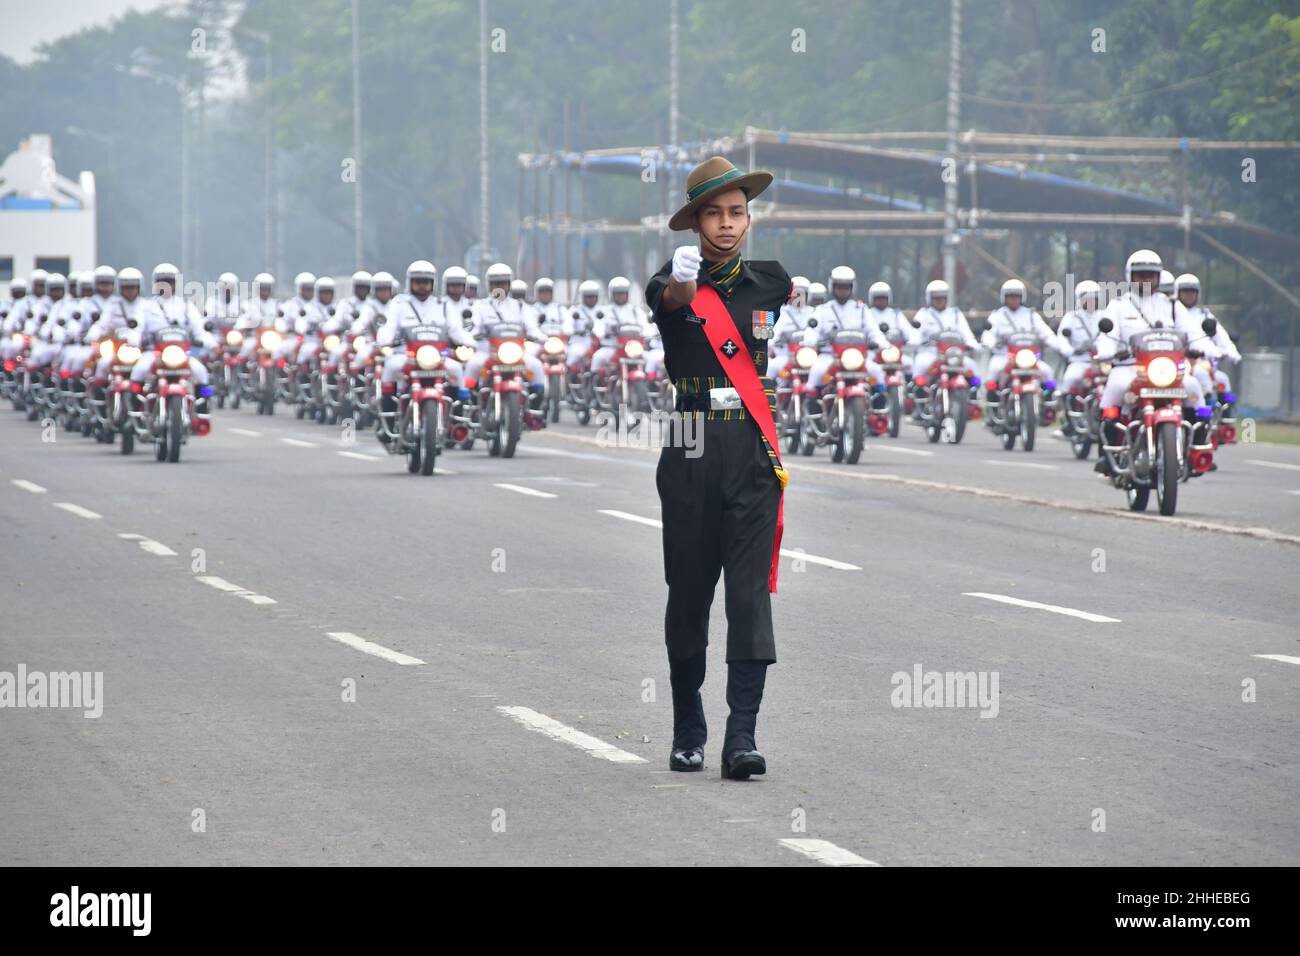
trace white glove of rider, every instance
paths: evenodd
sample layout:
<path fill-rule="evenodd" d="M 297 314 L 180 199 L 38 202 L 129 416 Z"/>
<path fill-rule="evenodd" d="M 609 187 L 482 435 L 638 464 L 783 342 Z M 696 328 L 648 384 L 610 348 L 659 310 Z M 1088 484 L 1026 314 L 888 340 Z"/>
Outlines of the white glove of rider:
<path fill-rule="evenodd" d="M 675 250 L 672 261 L 672 278 L 681 283 L 688 283 L 696 280 L 702 260 L 698 246 L 690 245 L 682 245 Z"/>

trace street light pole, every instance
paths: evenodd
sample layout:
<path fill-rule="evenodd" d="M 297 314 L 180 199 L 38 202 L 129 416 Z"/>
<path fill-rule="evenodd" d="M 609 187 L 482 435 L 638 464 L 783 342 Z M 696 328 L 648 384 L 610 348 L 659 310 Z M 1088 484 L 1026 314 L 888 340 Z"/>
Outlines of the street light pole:
<path fill-rule="evenodd" d="M 490 193 L 488 150 L 488 95 L 487 0 L 480 0 L 480 194 L 480 227 L 479 272 L 486 268 L 489 246 L 489 215 Z"/>
<path fill-rule="evenodd" d="M 351 0 L 352 34 L 352 84 L 353 106 L 353 150 L 355 167 L 354 192 L 354 252 L 355 268 L 359 270 L 364 266 L 363 215 L 361 137 L 360 51 L 359 46 L 359 21 L 358 0 Z"/>
<path fill-rule="evenodd" d="M 949 304 L 955 303 L 957 269 L 958 219 L 959 188 L 957 180 L 958 174 L 958 134 L 960 99 L 961 5 L 961 0 L 950 0 L 950 50 L 947 103 L 947 162 L 952 164 L 945 181 L 943 265 L 944 281 L 948 283 L 950 290 Z"/>

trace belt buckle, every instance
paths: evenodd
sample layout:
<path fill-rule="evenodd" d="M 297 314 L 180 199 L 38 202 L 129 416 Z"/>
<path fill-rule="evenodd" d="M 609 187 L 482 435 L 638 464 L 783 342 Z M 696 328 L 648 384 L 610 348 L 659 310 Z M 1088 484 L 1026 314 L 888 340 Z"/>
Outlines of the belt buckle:
<path fill-rule="evenodd" d="M 743 404 L 737 391 L 734 387 L 709 388 L 709 404 L 710 410 L 732 410 L 741 408 Z"/>

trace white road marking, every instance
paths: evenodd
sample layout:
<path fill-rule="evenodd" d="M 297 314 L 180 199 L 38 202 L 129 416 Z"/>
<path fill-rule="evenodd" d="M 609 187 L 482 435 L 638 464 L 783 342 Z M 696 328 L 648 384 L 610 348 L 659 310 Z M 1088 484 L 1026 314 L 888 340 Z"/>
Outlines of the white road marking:
<path fill-rule="evenodd" d="M 1263 460 L 1251 459 L 1245 459 L 1245 462 L 1261 466 L 1289 470 L 1300 471 L 1300 465 Z"/>
<path fill-rule="evenodd" d="M 887 443 L 882 441 L 873 443 L 865 447 L 870 451 L 883 450 L 903 454 L 926 457 L 932 457 L 935 453 L 931 451 L 922 449 L 912 449 Z"/>
<path fill-rule="evenodd" d="M 818 862 L 831 866 L 880 866 L 876 862 L 868 860 L 825 840 L 806 838 L 786 838 L 779 840 L 780 844 Z"/>
<path fill-rule="evenodd" d="M 658 528 L 662 528 L 662 521 L 656 519 L 648 518 L 618 510 L 614 510 L 598 509 L 600 513 L 630 521 Z"/>
<path fill-rule="evenodd" d="M 412 666 L 426 664 L 423 660 L 392 650 L 348 632 L 327 632 L 327 636 L 334 640 L 353 648 L 399 665 Z"/>
<path fill-rule="evenodd" d="M 861 567 L 853 564 L 804 552 L 798 550 L 782 548 L 780 552 L 781 556 L 793 559 L 800 559 L 808 563 L 820 565 L 838 570 L 853 571 L 861 571 Z M 662 528 L 662 520 L 649 518 L 617 510 L 598 509 L 600 513 L 657 528 Z"/>
<path fill-rule="evenodd" d="M 1285 493 L 1292 495 L 1300 495 L 1300 490 L 1289 490 Z"/>
<path fill-rule="evenodd" d="M 526 707 L 516 706 L 497 706 L 498 711 L 512 718 L 524 726 L 559 741 L 575 746 L 596 757 L 618 763 L 645 763 L 644 758 L 620 749 L 599 739 L 586 734 Z"/>
<path fill-rule="evenodd" d="M 494 483 L 495 487 L 513 491 L 517 493 L 544 498 L 554 498 L 559 497 L 555 494 L 508 483 Z"/>
<path fill-rule="evenodd" d="M 968 596 L 985 599 L 1015 606 L 1043 610 L 1077 618 L 1096 623 L 1122 623 L 1119 619 L 1113 618 L 1071 608 L 1031 601 L 1004 595 L 980 592 L 963 592 L 964 596 Z"/>
<path fill-rule="evenodd" d="M 135 540 L 144 551 L 159 556 L 176 556 L 177 553 L 161 543 L 140 535 L 131 533 L 120 533 L 117 537 L 127 540 Z"/>
<path fill-rule="evenodd" d="M 1288 663 L 1296 665 L 1300 665 L 1300 657 L 1276 654 L 1257 654 L 1252 656 L 1257 658 L 1282 662 Z"/>
<path fill-rule="evenodd" d="M 73 503 L 65 502 L 56 502 L 55 506 L 70 513 L 89 520 L 97 520 L 102 518 L 102 515 Z"/>
<path fill-rule="evenodd" d="M 343 457 L 366 461 L 383 461 L 380 456 L 348 451 L 340 451 L 336 453 Z"/>
<path fill-rule="evenodd" d="M 1049 464 L 1026 462 L 1009 460 L 983 459 L 982 462 L 988 464 L 998 466 L 1007 466 L 1046 470 L 1058 470 L 1060 466 Z"/>
<path fill-rule="evenodd" d="M 216 589 L 234 594 L 257 605 L 276 604 L 275 600 L 264 595 L 256 594 L 240 586 L 216 576 L 205 575 L 195 578 L 201 582 Z"/>
<path fill-rule="evenodd" d="M 47 489 L 39 485 L 25 479 L 14 479 L 10 482 L 17 487 L 35 494 L 42 494 L 46 493 Z"/>
<path fill-rule="evenodd" d="M 228 429 L 229 432 L 249 437 L 261 437 L 262 433 L 257 431 L 233 427 Z"/>
<path fill-rule="evenodd" d="M 291 438 L 283 437 L 279 439 L 281 442 L 291 446 L 308 448 L 317 447 L 317 443 Z"/>
<path fill-rule="evenodd" d="M 853 564 L 802 552 L 798 550 L 782 548 L 780 552 L 781 556 L 820 565 L 838 570 L 859 571 L 863 568 Z"/>

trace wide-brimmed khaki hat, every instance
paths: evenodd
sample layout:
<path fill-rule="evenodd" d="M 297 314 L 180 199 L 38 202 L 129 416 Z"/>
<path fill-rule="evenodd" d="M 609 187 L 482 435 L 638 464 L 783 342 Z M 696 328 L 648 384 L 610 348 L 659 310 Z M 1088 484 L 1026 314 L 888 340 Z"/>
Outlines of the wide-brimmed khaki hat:
<path fill-rule="evenodd" d="M 687 201 L 670 219 L 669 228 L 675 231 L 690 229 L 693 213 L 710 197 L 720 192 L 738 188 L 744 190 L 750 201 L 761 193 L 772 183 L 773 175 L 765 171 L 742 172 L 724 157 L 714 156 L 697 165 L 689 174 L 686 181 Z"/>

